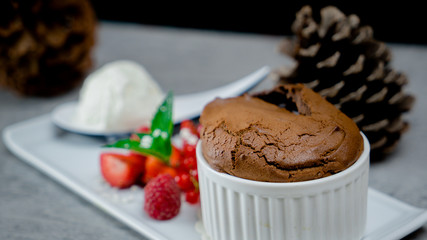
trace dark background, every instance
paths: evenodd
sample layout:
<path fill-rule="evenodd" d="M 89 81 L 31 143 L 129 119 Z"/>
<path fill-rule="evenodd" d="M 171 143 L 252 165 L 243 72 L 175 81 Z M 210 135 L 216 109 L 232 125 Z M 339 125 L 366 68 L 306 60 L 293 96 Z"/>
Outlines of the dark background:
<path fill-rule="evenodd" d="M 295 14 L 302 6 L 310 4 L 316 12 L 322 7 L 329 5 L 335 5 L 346 14 L 357 14 L 361 20 L 361 25 L 371 25 L 374 30 L 374 36 L 378 39 L 386 42 L 409 43 L 427 44 L 426 23 L 426 11 L 421 1 L 396 1 L 392 2 L 366 1 L 264 1 L 244 2 L 239 4 L 231 2 L 225 3 L 204 1 L 171 3 L 162 1 L 152 2 L 133 0 L 118 0 L 114 1 L 98 0 L 91 0 L 99 20 L 123 21 L 153 25 L 161 25 L 177 27 L 257 33 L 276 35 L 291 35 L 291 25 L 295 18 Z"/>

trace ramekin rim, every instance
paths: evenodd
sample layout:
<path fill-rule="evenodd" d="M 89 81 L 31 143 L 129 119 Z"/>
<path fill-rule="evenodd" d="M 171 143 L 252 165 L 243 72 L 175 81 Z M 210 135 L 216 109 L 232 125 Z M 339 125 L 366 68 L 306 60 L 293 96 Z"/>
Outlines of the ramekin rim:
<path fill-rule="evenodd" d="M 206 160 L 201 152 L 201 140 L 197 143 L 196 152 L 198 165 L 203 164 L 205 169 L 215 176 L 229 180 L 233 182 L 248 186 L 249 185 L 256 187 L 274 188 L 278 187 L 282 188 L 307 187 L 318 185 L 325 184 L 336 181 L 356 171 L 367 161 L 369 161 L 370 147 L 369 141 L 361 131 L 360 133 L 363 139 L 364 147 L 362 154 L 359 157 L 351 166 L 344 170 L 335 174 L 325 177 L 317 179 L 297 182 L 267 182 L 252 180 L 234 176 L 226 173 L 222 173 L 217 171 L 210 167 Z"/>

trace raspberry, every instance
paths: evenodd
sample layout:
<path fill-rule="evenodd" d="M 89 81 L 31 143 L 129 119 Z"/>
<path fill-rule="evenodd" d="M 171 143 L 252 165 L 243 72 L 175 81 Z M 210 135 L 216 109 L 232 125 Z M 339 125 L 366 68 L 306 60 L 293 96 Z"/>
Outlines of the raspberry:
<path fill-rule="evenodd" d="M 144 209 L 147 214 L 151 217 L 158 220 L 166 220 L 170 219 L 174 217 L 179 213 L 181 204 L 180 188 L 175 181 L 173 177 L 168 174 L 161 174 L 148 182 L 144 189 L 145 194 Z"/>

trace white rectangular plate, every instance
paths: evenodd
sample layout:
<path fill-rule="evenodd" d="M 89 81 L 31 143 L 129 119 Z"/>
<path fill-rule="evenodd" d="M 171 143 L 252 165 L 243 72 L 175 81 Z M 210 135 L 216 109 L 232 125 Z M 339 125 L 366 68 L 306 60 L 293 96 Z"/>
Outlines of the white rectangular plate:
<path fill-rule="evenodd" d="M 100 174 L 99 165 L 99 154 L 104 143 L 104 138 L 89 137 L 66 132 L 56 127 L 52 122 L 49 114 L 12 125 L 4 129 L 3 138 L 6 145 L 12 152 L 22 160 L 30 164 L 121 221 L 136 231 L 148 237 L 155 239 L 201 239 L 200 234 L 195 230 L 195 225 L 198 220 L 198 207 L 184 203 L 178 216 L 170 221 L 157 221 L 150 218 L 143 212 L 143 190 L 136 187 L 125 190 L 119 190 L 111 188 L 104 182 Z M 366 233 L 363 240 L 399 239 L 420 227 L 427 221 L 427 213 L 425 209 L 416 208 L 375 190 L 369 188 L 368 201 L 368 217 Z"/>

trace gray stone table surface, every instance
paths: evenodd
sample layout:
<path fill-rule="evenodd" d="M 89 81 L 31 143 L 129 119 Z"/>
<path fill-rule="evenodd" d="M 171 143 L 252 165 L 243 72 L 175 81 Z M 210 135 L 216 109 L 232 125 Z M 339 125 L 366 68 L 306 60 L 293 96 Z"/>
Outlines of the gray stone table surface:
<path fill-rule="evenodd" d="M 93 53 L 95 64 L 95 69 L 110 61 L 121 59 L 134 60 L 144 65 L 165 90 L 172 90 L 177 94 L 189 93 L 219 86 L 237 79 L 264 65 L 268 65 L 274 68 L 292 64 L 291 60 L 278 53 L 277 47 L 282 37 L 276 36 L 195 30 L 106 22 L 101 22 L 97 32 L 97 43 Z M 0 239 L 56 239 L 145 239 L 145 238 L 29 165 L 21 161 L 11 153 L 1 140 L 0 145 Z M 417 100 L 412 111 L 405 116 L 411 126 L 409 130 L 403 137 L 395 152 L 384 161 L 371 163 L 369 186 L 410 204 L 422 208 L 427 208 L 427 82 L 427 46 L 393 44 L 389 43 L 393 56 L 392 64 L 396 69 L 405 73 L 410 81 L 405 90 L 416 96 Z M 78 88 L 66 94 L 52 98 L 20 97 L 5 89 L 0 89 L 0 130 L 13 123 L 49 113 L 58 104 L 78 99 Z M 427 239 L 426 225 L 404 239 Z M 268 88 L 274 83 L 269 79 L 257 89 Z"/>

